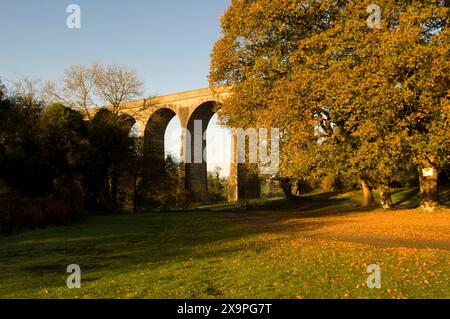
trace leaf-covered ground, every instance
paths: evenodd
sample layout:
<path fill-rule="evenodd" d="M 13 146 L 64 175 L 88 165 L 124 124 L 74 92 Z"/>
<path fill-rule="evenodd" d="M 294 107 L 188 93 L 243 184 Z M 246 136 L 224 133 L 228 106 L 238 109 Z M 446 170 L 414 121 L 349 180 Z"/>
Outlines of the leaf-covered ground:
<path fill-rule="evenodd" d="M 319 195 L 277 210 L 270 206 L 254 211 L 148 213 L 150 214 L 92 217 L 85 223 L 30 232 L 0 239 L 0 298 L 7 298 L 368 298 L 450 298 L 450 209 L 445 208 L 435 213 L 426 213 L 411 209 L 361 211 L 354 203 L 355 195 L 325 196 Z M 80 289 L 67 289 L 66 284 L 66 267 L 70 264 L 79 264 L 82 272 L 82 284 Z M 366 285 L 368 264 L 378 264 L 381 268 L 381 289 L 369 289 Z"/>

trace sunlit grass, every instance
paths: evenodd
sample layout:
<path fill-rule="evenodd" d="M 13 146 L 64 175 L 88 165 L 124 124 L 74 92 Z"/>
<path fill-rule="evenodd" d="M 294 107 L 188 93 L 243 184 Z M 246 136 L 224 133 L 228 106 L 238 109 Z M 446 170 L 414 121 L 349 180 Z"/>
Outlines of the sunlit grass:
<path fill-rule="evenodd" d="M 399 210 L 391 212 L 358 210 L 356 194 L 348 194 L 327 199 L 316 197 L 276 211 L 270 202 L 264 202 L 261 210 L 247 211 L 212 212 L 208 211 L 157 213 L 133 215 L 91 217 L 86 223 L 28 232 L 0 239 L 0 297 L 5 298 L 278 298 L 389 298 L 396 297 L 419 298 L 450 298 L 450 252 L 446 245 L 449 209 L 436 213 L 435 217 L 413 210 Z M 67 289 L 66 284 L 66 267 L 70 264 L 79 264 L 82 271 L 82 289 Z M 382 271 L 382 289 L 370 289 L 366 287 L 367 265 L 380 264 Z M 398 201 L 409 196 L 405 190 L 394 194 Z"/>

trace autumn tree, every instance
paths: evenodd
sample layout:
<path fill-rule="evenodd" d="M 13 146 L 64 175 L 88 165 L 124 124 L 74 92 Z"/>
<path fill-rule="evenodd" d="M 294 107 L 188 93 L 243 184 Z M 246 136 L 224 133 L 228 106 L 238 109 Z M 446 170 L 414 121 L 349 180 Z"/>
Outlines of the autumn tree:
<path fill-rule="evenodd" d="M 238 127 L 277 127 L 282 130 L 280 167 L 282 176 L 295 180 L 303 178 L 312 173 L 319 175 L 324 167 L 325 146 L 320 144 L 323 138 L 317 135 L 322 119 L 323 107 L 315 107 L 321 96 L 321 88 L 319 84 L 323 75 L 316 71 L 315 62 L 307 51 L 306 44 L 315 35 L 319 35 L 330 27 L 343 6 L 344 1 L 259 1 L 234 1 L 222 18 L 223 37 L 217 42 L 213 51 L 210 79 L 212 86 L 232 84 L 233 95 L 224 102 L 221 112 L 228 125 Z"/>
<path fill-rule="evenodd" d="M 448 1 L 416 1 L 405 6 L 405 12 L 396 31 L 386 46 L 386 50 L 390 53 L 401 52 L 396 59 L 387 59 L 386 66 L 395 75 L 398 86 L 399 105 L 403 108 L 398 124 L 404 128 L 406 140 L 411 149 L 412 162 L 417 165 L 420 182 L 421 202 L 421 207 L 427 210 L 434 210 L 439 204 L 438 178 L 441 168 L 445 166 L 448 160 L 450 146 L 449 100 L 450 49 L 448 24 L 450 15 Z"/>
<path fill-rule="evenodd" d="M 207 176 L 208 194 L 210 198 L 211 201 L 216 203 L 225 198 L 225 187 L 226 179 L 220 176 L 220 171 L 221 173 L 222 168 L 218 166 L 216 166 L 213 171 L 208 172 Z"/>
<path fill-rule="evenodd" d="M 374 205 L 372 188 L 379 187 L 383 207 L 392 208 L 389 186 L 393 173 L 419 163 L 425 158 L 433 162 L 433 155 L 443 159 L 446 155 L 442 136 L 447 133 L 445 103 L 448 87 L 448 63 L 445 58 L 448 53 L 446 21 L 448 13 L 443 1 L 379 1 L 383 14 L 380 28 L 370 27 L 367 22 L 369 1 L 234 1 L 222 19 L 223 37 L 216 43 L 212 56 L 211 85 L 232 84 L 233 95 L 223 104 L 222 113 L 232 126 L 275 126 L 283 129 L 281 145 L 281 173 L 285 176 L 302 177 L 308 174 L 324 174 L 328 170 L 359 177 L 364 193 L 364 206 Z M 424 198 L 430 198 L 426 191 L 422 191 Z"/>
<path fill-rule="evenodd" d="M 134 144 L 134 138 L 129 135 L 131 127 L 128 119 L 118 115 L 107 109 L 101 109 L 95 115 L 89 126 L 89 134 L 90 144 L 93 149 L 93 153 L 90 162 L 91 168 L 88 173 L 89 184 L 91 185 L 94 205 L 100 197 L 105 205 L 110 206 L 105 208 L 118 212 L 119 208 L 119 203 L 118 194 L 121 175 L 127 172 L 130 153 Z"/>
<path fill-rule="evenodd" d="M 390 181 L 396 172 L 417 164 L 421 183 L 422 207 L 431 210 L 438 206 L 438 158 L 443 159 L 448 153 L 448 140 L 441 138 L 448 130 L 448 123 L 444 120 L 447 116 L 444 107 L 448 89 L 448 44 L 444 39 L 448 38 L 448 31 L 445 27 L 448 19 L 448 9 L 443 1 L 379 1 L 382 12 L 379 28 L 369 28 L 364 18 L 369 2 L 354 2 L 350 1 L 339 17 L 339 23 L 322 34 L 318 44 L 325 43 L 329 54 L 316 55 L 327 75 L 322 84 L 325 91 L 322 98 L 323 107 L 330 110 L 330 123 L 341 132 L 350 146 L 349 158 L 350 168 L 363 177 L 365 182 L 379 188 L 382 206 L 386 208 L 392 208 L 389 190 Z M 422 177 L 427 168 L 430 176 Z"/>

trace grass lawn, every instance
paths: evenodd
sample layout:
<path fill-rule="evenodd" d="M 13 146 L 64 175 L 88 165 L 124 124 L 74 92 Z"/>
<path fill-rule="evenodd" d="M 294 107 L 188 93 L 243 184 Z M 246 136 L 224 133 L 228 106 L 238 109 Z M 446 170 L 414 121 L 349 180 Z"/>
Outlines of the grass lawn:
<path fill-rule="evenodd" d="M 361 211 L 356 204 L 358 194 L 335 195 L 319 194 L 291 204 L 282 201 L 265 203 L 250 212 L 227 208 L 222 211 L 173 212 L 91 217 L 86 223 L 22 233 L 14 236 L 0 238 L 0 298 L 368 298 L 450 298 L 450 209 L 446 208 L 431 214 L 408 208 L 415 203 L 416 193 L 406 190 L 394 193 L 394 200 L 402 205 L 400 209 L 388 212 L 380 210 Z M 82 271 L 82 285 L 80 289 L 67 289 L 66 284 L 66 267 L 70 264 L 79 264 Z M 379 264 L 381 268 L 382 289 L 369 289 L 366 285 L 368 264 Z"/>

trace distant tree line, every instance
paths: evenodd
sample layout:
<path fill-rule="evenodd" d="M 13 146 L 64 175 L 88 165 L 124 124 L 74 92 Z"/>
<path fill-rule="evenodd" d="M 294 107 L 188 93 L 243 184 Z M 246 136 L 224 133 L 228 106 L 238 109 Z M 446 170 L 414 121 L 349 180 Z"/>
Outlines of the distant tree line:
<path fill-rule="evenodd" d="M 162 185 L 152 185 L 145 177 L 146 173 L 141 139 L 130 132 L 134 122 L 130 118 L 119 114 L 119 109 L 123 103 L 136 97 L 141 91 L 142 82 L 128 68 L 115 66 L 102 69 L 95 64 L 95 73 L 91 74 L 83 67 L 70 67 L 66 73 L 65 87 L 58 94 L 55 86 L 49 85 L 43 90 L 34 81 L 23 80 L 8 90 L 0 81 L 0 233 L 10 233 L 26 228 L 36 228 L 51 224 L 59 224 L 81 220 L 91 212 L 102 213 L 114 213 L 138 210 L 141 206 L 156 207 L 173 203 L 176 190 L 178 165 L 170 156 L 166 162 L 166 177 Z M 112 107 L 92 112 L 94 101 L 106 103 Z M 90 82 L 84 87 L 80 84 Z"/>

